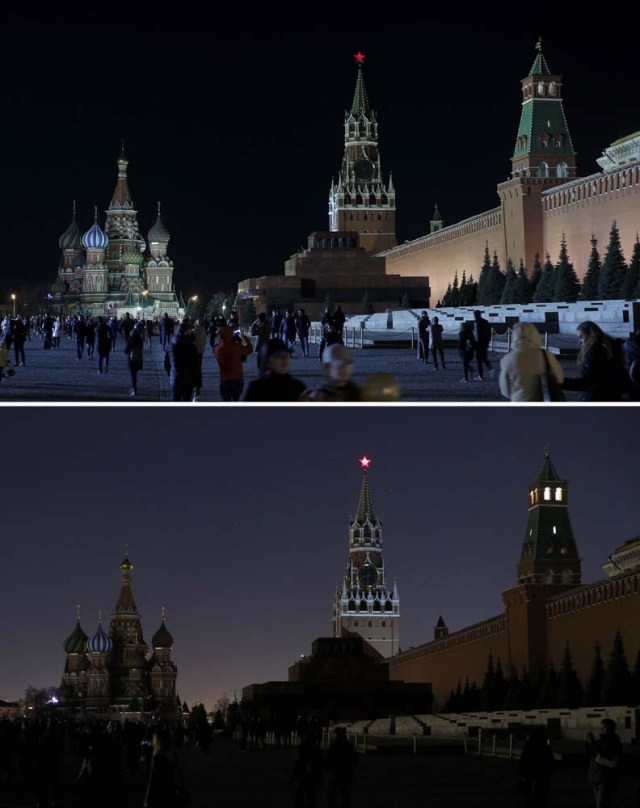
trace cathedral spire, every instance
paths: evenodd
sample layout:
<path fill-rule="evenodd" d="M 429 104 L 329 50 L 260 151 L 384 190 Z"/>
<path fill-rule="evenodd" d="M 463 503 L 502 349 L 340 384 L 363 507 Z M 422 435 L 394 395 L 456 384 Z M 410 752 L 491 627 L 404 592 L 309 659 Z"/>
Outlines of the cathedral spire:
<path fill-rule="evenodd" d="M 120 566 L 122 573 L 122 581 L 120 593 L 116 605 L 115 614 L 137 614 L 137 610 L 131 586 L 131 575 L 133 566 L 126 553 L 125 557 Z"/>
<path fill-rule="evenodd" d="M 118 173 L 117 182 L 110 205 L 110 210 L 119 209 L 125 207 L 132 208 L 132 200 L 128 185 L 127 176 L 128 159 L 126 157 L 124 151 L 124 139 L 122 141 L 121 153 L 117 159 Z"/>

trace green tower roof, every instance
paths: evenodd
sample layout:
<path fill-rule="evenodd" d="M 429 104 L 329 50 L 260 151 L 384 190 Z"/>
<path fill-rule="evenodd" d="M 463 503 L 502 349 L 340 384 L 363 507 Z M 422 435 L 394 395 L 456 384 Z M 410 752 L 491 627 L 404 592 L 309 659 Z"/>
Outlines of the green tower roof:
<path fill-rule="evenodd" d="M 540 482 L 551 482 L 562 481 L 554 467 L 548 451 L 545 451 L 545 458 L 542 466 L 537 476 L 536 480 Z"/>
<path fill-rule="evenodd" d="M 529 76 L 534 76 L 551 75 L 551 72 L 542 53 L 540 43 L 539 45 L 539 49 L 533 64 L 529 73 Z"/>
<path fill-rule="evenodd" d="M 357 521 L 364 522 L 368 517 L 371 521 L 375 520 L 368 481 L 368 474 L 365 468 L 363 473 L 363 477 L 359 501 L 357 515 L 356 517 Z"/>

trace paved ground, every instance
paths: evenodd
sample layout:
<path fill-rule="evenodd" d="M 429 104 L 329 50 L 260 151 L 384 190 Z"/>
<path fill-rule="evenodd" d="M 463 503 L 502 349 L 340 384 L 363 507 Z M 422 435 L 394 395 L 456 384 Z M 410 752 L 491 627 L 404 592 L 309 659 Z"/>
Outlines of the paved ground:
<path fill-rule="evenodd" d="M 518 774 L 517 763 L 512 760 L 457 754 L 441 754 L 433 749 L 423 754 L 399 753 L 368 753 L 359 757 L 354 780 L 352 808 L 415 808 L 420 805 L 432 808 L 514 808 L 522 804 L 515 791 Z M 273 749 L 241 752 L 234 741 L 224 738 L 217 738 L 208 756 L 193 748 L 180 751 L 179 758 L 185 781 L 191 795 L 191 808 L 294 808 L 293 794 L 288 784 L 297 754 L 297 750 Z M 594 804 L 586 780 L 584 760 L 557 764 L 554 778 L 552 808 L 585 808 Z M 33 789 L 20 780 L 0 790 L 0 808 L 23 808 L 34 805 Z M 59 804 L 65 808 L 80 808 L 80 797 L 75 779 L 78 768 L 77 760 L 67 759 L 63 770 L 64 782 Z M 142 808 L 147 775 L 142 771 L 128 777 L 121 789 L 122 803 L 130 808 Z M 636 808 L 634 779 L 631 772 L 623 781 L 615 808 Z M 318 808 L 326 808 L 325 784 L 319 791 Z"/>
<path fill-rule="evenodd" d="M 112 355 L 108 374 L 97 374 L 97 359 L 77 361 L 74 342 L 63 336 L 59 350 L 44 350 L 40 341 L 36 339 L 26 343 L 26 367 L 15 368 L 15 375 L 0 382 L 0 402 L 119 402 L 144 403 L 169 401 L 168 379 L 162 365 L 163 354 L 157 337 L 145 351 L 144 369 L 139 373 L 139 396 L 134 400 L 129 396 L 130 382 L 123 342 L 119 340 Z M 355 364 L 354 381 L 361 383 L 371 374 L 385 372 L 393 374 L 399 382 L 402 402 L 506 402 L 500 395 L 497 378 L 461 383 L 462 373 L 461 362 L 454 349 L 445 350 L 447 370 L 433 371 L 433 365 L 417 362 L 415 348 L 369 348 L 354 350 Z M 296 351 L 292 365 L 292 374 L 303 380 L 309 388 L 319 387 L 323 381 L 322 366 L 317 357 L 317 345 L 311 345 L 311 358 L 304 358 Z M 203 388 L 200 402 L 220 402 L 218 366 L 207 345 L 203 363 Z M 257 375 L 256 359 L 253 354 L 246 360 L 245 377 L 248 381 Z M 567 374 L 575 374 L 575 360 L 562 360 Z M 578 401 L 579 394 L 567 393 L 568 401 Z M 494 367 L 498 367 L 501 354 L 494 354 Z"/>

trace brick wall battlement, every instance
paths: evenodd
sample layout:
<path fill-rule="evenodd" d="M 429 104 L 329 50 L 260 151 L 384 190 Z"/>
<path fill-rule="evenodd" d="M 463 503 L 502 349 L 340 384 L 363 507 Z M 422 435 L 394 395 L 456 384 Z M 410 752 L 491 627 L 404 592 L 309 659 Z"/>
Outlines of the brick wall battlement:
<path fill-rule="evenodd" d="M 552 597 L 547 600 L 546 606 L 547 618 L 552 619 L 573 612 L 581 611 L 615 599 L 621 599 L 640 595 L 640 573 L 632 573 L 632 574 L 612 579 L 602 580 Z"/>
<path fill-rule="evenodd" d="M 462 645 L 469 644 L 506 631 L 506 615 L 502 614 L 452 633 L 446 636 L 401 653 L 393 659 L 403 662 L 433 654 L 437 654 Z"/>

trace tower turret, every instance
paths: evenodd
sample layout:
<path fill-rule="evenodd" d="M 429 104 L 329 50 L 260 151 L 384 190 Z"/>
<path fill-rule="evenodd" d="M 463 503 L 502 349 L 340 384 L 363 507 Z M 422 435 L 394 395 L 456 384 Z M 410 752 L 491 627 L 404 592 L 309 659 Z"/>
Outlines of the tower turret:
<path fill-rule="evenodd" d="M 150 259 L 146 262 L 146 283 L 148 291 L 154 295 L 159 295 L 161 298 L 172 292 L 173 263 L 167 254 L 167 249 L 170 238 L 170 234 L 161 217 L 161 205 L 158 201 L 157 219 L 148 233 L 149 248 L 151 255 Z"/>
<path fill-rule="evenodd" d="M 102 628 L 101 612 L 99 612 L 97 631 L 86 643 L 89 666 L 87 673 L 87 695 L 86 706 L 91 709 L 108 707 L 111 692 L 110 681 L 110 674 L 108 660 L 114 644 L 111 639 Z"/>
<path fill-rule="evenodd" d="M 581 567 L 568 510 L 568 482 L 560 479 L 551 460 L 550 453 L 546 449 L 544 461 L 535 481 L 529 487 L 529 506 L 527 524 L 520 559 L 517 568 L 518 583 L 579 584 L 581 579 Z"/>
<path fill-rule="evenodd" d="M 126 554 L 120 566 L 122 577 L 121 589 L 111 621 L 109 635 L 113 642 L 113 648 L 111 653 L 112 689 L 114 701 L 127 704 L 136 699 L 142 708 L 147 693 L 146 670 L 146 657 L 147 647 L 143 638 L 140 616 L 137 610 L 131 584 L 131 577 L 133 566 Z"/>
<path fill-rule="evenodd" d="M 395 655 L 399 649 L 399 619 L 400 615 L 399 598 L 395 581 L 392 591 L 388 587 L 382 549 L 382 523 L 374 512 L 368 478 L 368 469 L 371 461 L 364 456 L 359 462 L 363 473 L 356 517 L 350 518 L 349 529 L 349 560 L 341 586 L 337 589 L 334 601 L 334 637 L 359 635 L 385 658 Z"/>
<path fill-rule="evenodd" d="M 541 194 L 548 189 L 566 182 L 577 175 L 576 158 L 563 109 L 562 75 L 551 73 L 542 51 L 542 44 L 540 39 L 536 45 L 536 56 L 528 75 L 522 79 L 522 100 L 520 118 L 513 155 L 511 159 L 512 171 L 510 179 L 498 186 L 505 232 L 505 264 L 510 259 L 515 267 L 522 261 L 530 273 L 533 267 L 536 253 L 544 254 L 542 209 Z"/>
<path fill-rule="evenodd" d="M 108 209 L 105 227 L 106 233 L 109 238 L 109 245 L 107 251 L 107 265 L 111 275 L 110 284 L 120 290 L 125 269 L 124 257 L 137 253 L 143 253 L 146 245 L 140 233 L 137 220 L 137 211 L 135 210 L 128 184 L 127 172 L 129 162 L 125 155 L 123 142 L 120 156 L 117 160 L 118 175 L 115 189 Z"/>
<path fill-rule="evenodd" d="M 88 638 L 80 625 L 80 607 L 78 604 L 76 624 L 73 630 L 63 643 L 64 650 L 66 654 L 66 660 L 61 687 L 63 699 L 66 705 L 73 705 L 78 703 L 86 696 L 87 686 L 87 672 L 88 664 L 86 652 L 86 642 Z"/>
<path fill-rule="evenodd" d="M 175 707 L 177 668 L 171 659 L 171 654 L 174 643 L 173 637 L 166 626 L 166 615 L 165 610 L 163 606 L 161 625 L 152 638 L 153 653 L 149 663 L 149 671 L 151 691 L 153 698 L 157 703 L 165 705 L 167 709 Z"/>
<path fill-rule="evenodd" d="M 363 72 L 364 55 L 358 52 L 355 56 L 358 73 L 351 111 L 345 111 L 344 134 L 344 152 L 342 165 L 336 184 L 332 181 L 329 200 L 329 228 L 331 232 L 344 231 L 358 232 L 360 246 L 373 254 L 396 245 L 395 218 L 395 191 L 390 180 L 388 185 L 384 182 L 378 148 L 378 125 L 375 113 L 370 106 L 365 86 Z"/>

